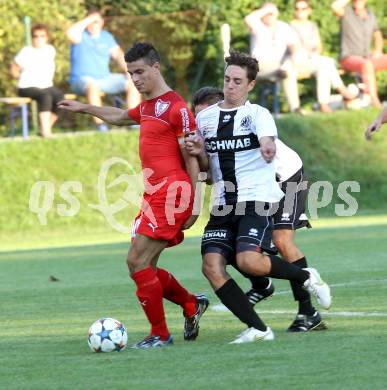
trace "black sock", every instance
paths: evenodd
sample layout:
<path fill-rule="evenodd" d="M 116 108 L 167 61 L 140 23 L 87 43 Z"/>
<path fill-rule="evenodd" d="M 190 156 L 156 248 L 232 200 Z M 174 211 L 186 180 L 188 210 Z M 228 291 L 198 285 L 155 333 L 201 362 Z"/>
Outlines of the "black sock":
<path fill-rule="evenodd" d="M 303 289 L 302 285 L 298 282 L 294 281 L 290 281 L 291 286 L 294 298 L 298 302 L 299 308 L 298 310 L 299 314 L 312 315 L 316 312 L 315 308 L 312 306 L 311 299 L 309 292 Z M 294 265 L 300 268 L 307 268 L 307 262 L 305 257 L 304 257 L 292 263 Z"/>
<path fill-rule="evenodd" d="M 309 273 L 303 270 L 299 267 L 295 265 L 288 263 L 277 256 L 269 255 L 271 262 L 271 270 L 269 276 L 279 279 L 286 279 L 290 281 L 296 281 L 302 284 L 309 278 Z"/>
<path fill-rule="evenodd" d="M 234 268 L 246 278 L 247 278 L 251 281 L 252 287 L 253 289 L 258 290 L 265 289 L 269 286 L 270 282 L 269 278 L 268 278 L 264 276 L 254 276 L 250 274 L 248 274 L 241 270 L 236 263 L 230 263 Z"/>
<path fill-rule="evenodd" d="M 258 316 L 254 310 L 247 297 L 241 289 L 233 279 L 229 279 L 222 287 L 215 291 L 216 294 L 224 305 L 242 322 L 246 324 L 248 328 L 253 327 L 261 331 L 266 331 L 267 327 Z"/>
<path fill-rule="evenodd" d="M 268 277 L 260 276 L 253 276 L 249 275 L 248 278 L 251 282 L 252 284 L 252 288 L 256 290 L 260 290 L 265 289 L 270 286 L 270 280 Z"/>
<path fill-rule="evenodd" d="M 270 279 L 265 276 L 254 276 L 242 271 L 238 266 L 237 262 L 228 263 L 233 266 L 238 272 L 246 278 L 250 280 L 252 288 L 255 290 L 262 290 L 270 286 Z"/>

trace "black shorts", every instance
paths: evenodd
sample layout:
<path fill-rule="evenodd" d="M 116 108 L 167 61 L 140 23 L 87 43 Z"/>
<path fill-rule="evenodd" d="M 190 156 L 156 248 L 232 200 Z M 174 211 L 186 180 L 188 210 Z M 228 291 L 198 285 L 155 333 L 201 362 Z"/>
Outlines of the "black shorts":
<path fill-rule="evenodd" d="M 206 253 L 221 253 L 226 259 L 229 262 L 233 260 L 238 252 L 246 249 L 246 244 L 253 251 L 273 253 L 277 253 L 276 249 L 272 242 L 272 236 L 273 226 L 271 214 L 272 205 L 268 203 L 256 202 L 255 201 L 239 203 L 237 205 L 217 206 L 218 213 L 212 212 L 208 223 L 203 234 L 201 248 L 202 256 Z M 220 215 L 225 209 L 232 207 L 232 211 L 224 215 Z M 261 213 L 263 209 L 266 213 Z M 261 209 L 261 212 L 256 211 Z"/>
<path fill-rule="evenodd" d="M 293 176 L 284 182 L 280 183 L 281 189 L 285 194 L 279 203 L 278 209 L 273 217 L 274 230 L 284 229 L 289 230 L 294 230 L 306 227 L 310 228 L 311 226 L 305 213 L 308 194 L 307 180 L 305 180 L 303 168 L 299 169 Z"/>

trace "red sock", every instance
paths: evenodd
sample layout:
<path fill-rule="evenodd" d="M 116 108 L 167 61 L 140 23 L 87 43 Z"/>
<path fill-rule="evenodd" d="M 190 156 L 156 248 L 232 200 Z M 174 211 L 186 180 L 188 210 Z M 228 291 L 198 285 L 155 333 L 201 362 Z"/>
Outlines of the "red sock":
<path fill-rule="evenodd" d="M 150 266 L 140 271 L 133 273 L 132 277 L 137 286 L 136 294 L 141 305 L 151 325 L 151 335 L 158 335 L 163 340 L 167 340 L 170 334 L 166 323 L 162 299 L 163 299 L 163 289 L 155 271 Z"/>
<path fill-rule="evenodd" d="M 180 305 L 184 310 L 184 314 L 189 317 L 194 315 L 197 310 L 197 300 L 195 296 L 187 291 L 175 278 L 172 274 L 165 270 L 157 267 L 157 276 L 163 288 L 163 297 L 176 304 Z"/>

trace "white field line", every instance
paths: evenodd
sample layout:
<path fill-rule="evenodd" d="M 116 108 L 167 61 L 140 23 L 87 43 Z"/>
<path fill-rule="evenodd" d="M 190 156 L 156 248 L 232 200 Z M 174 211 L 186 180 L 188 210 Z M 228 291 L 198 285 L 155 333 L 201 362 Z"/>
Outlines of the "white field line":
<path fill-rule="evenodd" d="M 387 313 L 383 312 L 362 312 L 340 311 L 336 312 L 330 311 L 324 311 L 323 314 L 324 317 L 328 316 L 329 317 L 387 317 Z M 256 310 L 260 314 L 289 314 L 294 315 L 295 311 L 293 310 Z M 212 311 L 219 313 L 231 313 L 223 304 L 219 303 L 218 304 L 211 306 Z"/>
<path fill-rule="evenodd" d="M 387 313 L 380 312 L 350 311 L 324 311 L 323 314 L 324 317 L 387 317 Z M 256 310 L 260 314 L 290 314 L 294 315 L 294 310 Z M 232 313 L 222 303 L 218 303 L 218 304 L 211 306 L 211 310 L 217 313 Z"/>
<path fill-rule="evenodd" d="M 324 311 L 324 316 L 339 317 L 387 317 L 387 313 L 383 312 L 367 312 L 343 311 L 337 312 L 329 311 L 331 312 Z M 332 284 L 329 286 L 334 288 L 337 287 L 359 286 L 363 285 L 379 283 L 386 283 L 387 279 L 379 279 L 375 280 L 368 280 L 352 282 Z M 259 314 L 294 314 L 294 310 L 259 310 Z M 219 303 L 211 306 L 212 311 L 221 313 L 225 313 L 230 311 L 221 303 Z M 289 294 L 293 291 L 289 290 L 282 291 L 276 292 L 275 291 L 274 295 L 284 295 Z"/>
<path fill-rule="evenodd" d="M 343 311 L 333 312 L 329 311 L 325 311 L 322 313 L 325 318 L 326 316 L 333 317 L 387 317 L 387 313 L 383 312 L 357 312 Z M 294 314 L 294 310 L 265 310 L 261 311 L 260 309 L 259 314 Z"/>
<path fill-rule="evenodd" d="M 361 286 L 371 284 L 377 284 L 381 283 L 382 284 L 387 283 L 387 279 L 373 279 L 371 280 L 364 280 L 348 282 L 343 283 L 329 284 L 330 288 L 342 287 L 357 286 Z M 279 291 L 274 293 L 274 295 L 282 295 L 289 294 L 293 291 L 289 290 L 285 290 L 283 291 Z"/>

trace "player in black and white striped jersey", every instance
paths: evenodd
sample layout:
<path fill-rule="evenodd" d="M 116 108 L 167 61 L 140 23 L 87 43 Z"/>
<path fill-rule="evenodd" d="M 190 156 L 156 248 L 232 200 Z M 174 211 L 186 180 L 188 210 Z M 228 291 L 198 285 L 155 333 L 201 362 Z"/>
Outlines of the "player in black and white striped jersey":
<path fill-rule="evenodd" d="M 247 102 L 247 94 L 254 86 L 258 68 L 258 62 L 251 57 L 241 53 L 233 52 L 227 59 L 224 80 L 225 100 L 204 110 L 197 116 L 197 125 L 204 139 L 206 150 L 210 157 L 211 173 L 215 188 L 214 207 L 202 238 L 203 271 L 222 303 L 249 327 L 232 342 L 240 343 L 258 340 L 272 340 L 274 336 L 270 328 L 265 325 L 252 308 L 246 296 L 235 282 L 226 272 L 226 261 L 236 257 L 237 266 L 245 273 L 260 276 L 266 275 L 282 279 L 297 281 L 316 296 L 319 303 L 325 308 L 329 308 L 331 301 L 329 288 L 320 278 L 315 269 L 302 269 L 286 262 L 274 255 L 264 255 L 263 252 L 272 253 L 271 240 L 272 224 L 271 213 L 274 205 L 283 197 L 276 180 L 274 165 L 270 164 L 275 154 L 275 145 L 274 140 L 277 136 L 276 126 L 270 113 L 262 107 Z M 187 141 L 187 148 L 191 147 Z"/>
<path fill-rule="evenodd" d="M 273 216 L 274 227 L 273 240 L 283 258 L 287 261 L 302 268 L 307 268 L 307 263 L 304 255 L 296 245 L 294 241 L 295 230 L 304 227 L 310 227 L 305 211 L 307 195 L 307 184 L 304 180 L 303 163 L 298 154 L 277 138 L 275 141 L 277 150 L 273 162 L 280 187 L 288 197 L 289 201 L 285 211 L 285 196 L 280 202 L 278 210 Z M 311 303 L 310 294 L 298 283 L 291 282 L 294 298 L 298 303 L 298 312 L 296 318 L 287 330 L 291 332 L 299 332 L 308 331 L 312 329 L 321 330 L 326 328 L 320 315 Z M 274 288 L 270 278 L 253 276 L 244 273 L 238 268 L 235 261 L 228 263 L 233 266 L 246 277 L 250 279 L 253 287 L 246 293 L 252 306 L 266 298 L 273 294 Z M 223 99 L 223 91 L 217 88 L 209 87 L 203 87 L 193 95 L 193 106 L 195 114 Z M 202 141 L 197 138 L 198 143 Z"/>

